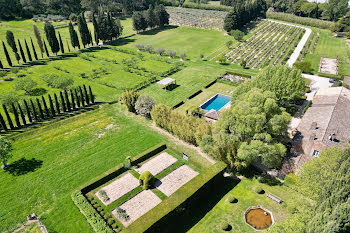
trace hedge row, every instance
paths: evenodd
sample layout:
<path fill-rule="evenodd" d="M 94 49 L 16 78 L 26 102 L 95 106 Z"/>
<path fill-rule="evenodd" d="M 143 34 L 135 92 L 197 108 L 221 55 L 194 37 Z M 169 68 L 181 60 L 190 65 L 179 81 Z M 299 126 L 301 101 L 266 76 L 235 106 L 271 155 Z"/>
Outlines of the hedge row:
<path fill-rule="evenodd" d="M 190 2 L 187 0 L 183 5 L 184 8 L 191 8 L 198 9 L 209 10 L 222 11 L 226 11 L 228 12 L 232 10 L 233 8 L 233 7 L 221 5 L 215 5 L 205 4 L 201 4 Z"/>
<path fill-rule="evenodd" d="M 89 223 L 96 233 L 113 233 L 114 231 L 108 226 L 104 220 L 91 205 L 84 196 L 81 191 L 77 191 L 73 193 L 71 197 L 73 201 L 80 211 L 86 218 Z"/>
<path fill-rule="evenodd" d="M 113 168 L 97 177 L 91 181 L 81 189 L 82 194 L 86 194 L 91 191 L 97 188 L 111 180 L 117 177 L 128 170 L 125 168 L 123 164 L 122 164 L 118 166 L 114 168 Z M 133 166 L 144 161 L 166 149 L 166 144 L 159 144 L 138 155 L 130 159 Z"/>
<path fill-rule="evenodd" d="M 127 233 L 136 232 L 143 232 L 150 228 L 154 224 L 160 220 L 165 217 L 170 213 L 177 207 L 183 203 L 187 200 L 193 195 L 202 187 L 214 178 L 221 174 L 224 170 L 226 168 L 226 164 L 222 162 L 217 162 L 217 163 L 204 170 L 204 171 L 187 183 L 178 190 L 167 199 L 163 201 L 158 205 L 141 217 L 134 222 L 128 227 L 121 232 Z"/>

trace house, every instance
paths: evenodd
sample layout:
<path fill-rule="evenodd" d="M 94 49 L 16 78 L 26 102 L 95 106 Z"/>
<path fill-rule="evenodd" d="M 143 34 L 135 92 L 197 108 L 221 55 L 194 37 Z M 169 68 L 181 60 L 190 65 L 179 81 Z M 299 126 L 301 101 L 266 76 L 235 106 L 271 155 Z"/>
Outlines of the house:
<path fill-rule="evenodd" d="M 318 157 L 321 152 L 326 149 L 332 147 L 342 147 L 350 145 L 350 90 L 344 87 L 330 87 L 332 88 L 319 89 L 316 94 L 312 102 L 312 105 L 306 112 L 297 128 L 297 132 L 293 139 L 293 143 L 292 152 L 296 155 L 295 165 L 297 167 L 314 157 Z"/>
<path fill-rule="evenodd" d="M 346 37 L 346 33 L 344 32 L 336 32 L 335 35 L 335 37 Z"/>

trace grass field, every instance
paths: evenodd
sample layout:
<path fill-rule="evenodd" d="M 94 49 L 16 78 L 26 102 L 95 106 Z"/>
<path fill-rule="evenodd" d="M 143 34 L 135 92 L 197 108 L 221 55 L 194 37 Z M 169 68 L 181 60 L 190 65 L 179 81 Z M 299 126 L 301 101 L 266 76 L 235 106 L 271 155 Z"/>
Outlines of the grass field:
<path fill-rule="evenodd" d="M 276 222 L 283 220 L 288 213 L 287 210 L 288 205 L 292 203 L 292 198 L 297 196 L 297 193 L 290 189 L 282 185 L 270 185 L 261 183 L 255 178 L 243 178 L 240 182 L 221 199 L 201 220 L 188 231 L 189 233 L 204 232 L 218 233 L 224 231 L 220 229 L 220 225 L 223 221 L 229 224 L 233 227 L 229 232 L 257 232 L 244 222 L 244 214 L 247 209 L 252 206 L 262 206 L 271 211 Z M 267 192 L 270 192 L 283 200 L 283 204 L 280 204 L 266 197 Z M 258 194 L 253 191 L 253 188 L 259 186 L 265 190 L 265 194 Z M 230 196 L 233 196 L 238 199 L 238 202 L 234 204 L 229 203 L 226 199 Z"/>

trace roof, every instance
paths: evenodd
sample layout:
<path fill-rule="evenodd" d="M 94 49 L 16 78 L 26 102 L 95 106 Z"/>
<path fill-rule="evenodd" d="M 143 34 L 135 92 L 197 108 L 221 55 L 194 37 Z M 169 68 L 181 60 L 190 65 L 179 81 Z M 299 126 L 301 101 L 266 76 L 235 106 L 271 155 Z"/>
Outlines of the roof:
<path fill-rule="evenodd" d="M 218 120 L 220 115 L 219 111 L 213 110 L 211 110 L 205 114 L 205 117 L 215 120 Z"/>
<path fill-rule="evenodd" d="M 177 80 L 167 77 L 169 78 L 165 78 L 157 82 L 157 84 L 164 86 L 167 86 L 171 84 Z"/>

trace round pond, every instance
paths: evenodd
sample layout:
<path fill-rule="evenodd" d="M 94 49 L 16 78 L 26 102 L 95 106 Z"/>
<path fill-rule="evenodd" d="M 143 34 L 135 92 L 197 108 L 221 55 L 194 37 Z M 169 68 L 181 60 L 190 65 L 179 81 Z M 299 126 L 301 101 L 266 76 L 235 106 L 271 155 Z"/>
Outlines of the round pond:
<path fill-rule="evenodd" d="M 262 230 L 267 228 L 271 226 L 274 222 L 273 216 L 271 212 L 263 208 L 264 207 L 250 207 L 245 213 L 245 219 L 246 223 L 252 227 L 257 230 Z"/>

